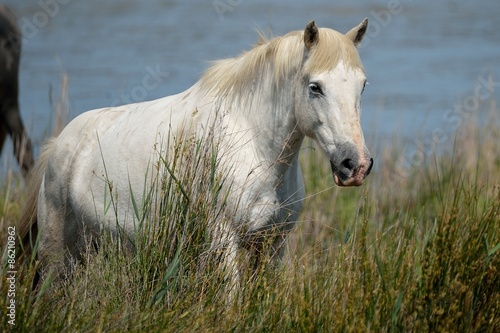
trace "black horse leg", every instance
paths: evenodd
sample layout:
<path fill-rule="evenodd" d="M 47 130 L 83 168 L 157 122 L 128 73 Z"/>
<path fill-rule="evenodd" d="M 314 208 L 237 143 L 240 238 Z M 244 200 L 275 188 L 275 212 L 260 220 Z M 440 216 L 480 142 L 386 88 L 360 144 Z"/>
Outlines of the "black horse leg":
<path fill-rule="evenodd" d="M 33 165 L 32 146 L 31 141 L 26 132 L 17 107 L 11 107 L 4 111 L 3 118 L 6 129 L 13 141 L 14 147 L 14 153 L 24 176 L 28 174 Z"/>
<path fill-rule="evenodd" d="M 0 156 L 3 149 L 3 145 L 7 134 L 7 131 L 5 126 L 3 122 L 1 122 L 0 125 Z M 1 120 L 1 116 L 0 118 Z"/>

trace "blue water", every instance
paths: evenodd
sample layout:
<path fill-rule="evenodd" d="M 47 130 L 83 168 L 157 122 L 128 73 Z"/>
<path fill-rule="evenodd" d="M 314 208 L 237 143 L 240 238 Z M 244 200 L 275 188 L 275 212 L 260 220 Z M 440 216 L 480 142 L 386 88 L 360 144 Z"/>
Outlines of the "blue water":
<path fill-rule="evenodd" d="M 184 90 L 196 82 L 210 60 L 236 55 L 256 42 L 256 27 L 279 36 L 291 30 L 303 29 L 312 18 L 320 25 L 344 32 L 356 25 L 365 17 L 369 18 L 370 26 L 360 51 L 369 82 L 363 97 L 363 126 L 366 137 L 381 142 L 397 133 L 406 140 L 438 128 L 452 130 L 445 113 L 472 95 L 481 77 L 496 83 L 487 98 L 500 98 L 500 49 L 500 3 L 496 0 L 469 1 L 393 0 L 329 1 L 199 0 L 193 1 L 135 0 L 8 0 L 4 2 L 14 10 L 25 33 L 20 78 L 22 116 L 37 148 L 52 127 L 53 117 L 50 95 L 57 100 L 60 89 L 62 73 L 67 73 L 69 79 L 70 119 L 87 110 L 107 106 L 157 98 Z M 12 163 L 10 140 L 4 149 L 0 169 Z M 145 89 L 143 81 L 153 71 L 159 72 L 154 89 Z"/>

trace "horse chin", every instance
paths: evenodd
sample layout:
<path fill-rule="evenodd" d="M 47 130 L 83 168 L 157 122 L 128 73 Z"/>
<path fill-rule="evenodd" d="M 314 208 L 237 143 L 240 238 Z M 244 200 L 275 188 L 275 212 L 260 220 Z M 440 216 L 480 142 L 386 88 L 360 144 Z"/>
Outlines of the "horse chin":
<path fill-rule="evenodd" d="M 356 186 L 360 186 L 363 184 L 364 178 L 364 177 L 356 175 L 353 177 L 349 178 L 344 181 L 343 182 L 339 176 L 338 176 L 336 172 L 334 172 L 333 175 L 334 181 L 337 186 L 342 187 Z"/>

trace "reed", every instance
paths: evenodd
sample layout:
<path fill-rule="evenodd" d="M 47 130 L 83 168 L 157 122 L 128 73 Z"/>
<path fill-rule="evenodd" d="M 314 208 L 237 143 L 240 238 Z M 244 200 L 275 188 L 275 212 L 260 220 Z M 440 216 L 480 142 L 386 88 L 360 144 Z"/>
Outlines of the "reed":
<path fill-rule="evenodd" d="M 164 164 L 166 176 L 158 179 L 143 201 L 134 198 L 134 212 L 140 232 L 131 249 L 124 249 L 119 238 L 104 234 L 97 250 L 90 242 L 82 264 L 76 266 L 73 278 L 64 281 L 40 286 L 36 294 L 31 291 L 37 263 L 32 257 L 17 263 L 16 300 L 16 326 L 7 324 L 7 284 L 4 262 L 0 285 L 0 327 L 16 332 L 95 331 L 118 332 L 126 331 L 277 332 L 289 331 L 322 332 L 411 331 L 415 332 L 448 331 L 499 332 L 500 326 L 500 144 L 499 110 L 494 101 L 482 108 L 484 123 L 467 122 L 423 164 L 408 171 L 406 177 L 397 176 L 397 158 L 404 148 L 397 145 L 386 147 L 377 154 L 377 168 L 363 187 L 355 189 L 329 188 L 333 182 L 328 164 L 317 149 L 304 148 L 301 159 L 308 194 L 301 217 L 289 238 L 283 265 L 247 276 L 231 302 L 226 297 L 232 286 L 219 262 L 224 249 L 214 249 L 210 226 L 213 221 L 230 217 L 224 199 L 228 188 L 217 162 L 216 145 L 193 142 L 179 147 L 180 164 Z M 15 223 L 22 209 L 23 185 L 14 179 L 6 180 L 0 190 L 0 224 L 2 232 Z"/>

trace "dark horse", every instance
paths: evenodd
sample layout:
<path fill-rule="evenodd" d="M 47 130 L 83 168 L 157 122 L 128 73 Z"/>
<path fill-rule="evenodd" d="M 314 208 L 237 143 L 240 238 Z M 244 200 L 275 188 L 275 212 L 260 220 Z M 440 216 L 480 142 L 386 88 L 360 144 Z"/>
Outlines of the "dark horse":
<path fill-rule="evenodd" d="M 18 80 L 19 64 L 21 49 L 21 34 L 16 22 L 16 18 L 13 14 L 6 6 L 0 5 L 0 153 L 1 153 L 7 133 L 11 136 L 14 146 L 14 153 L 24 176 L 26 176 L 33 165 L 32 148 L 31 142 L 27 134 L 20 116 L 18 100 Z"/>

